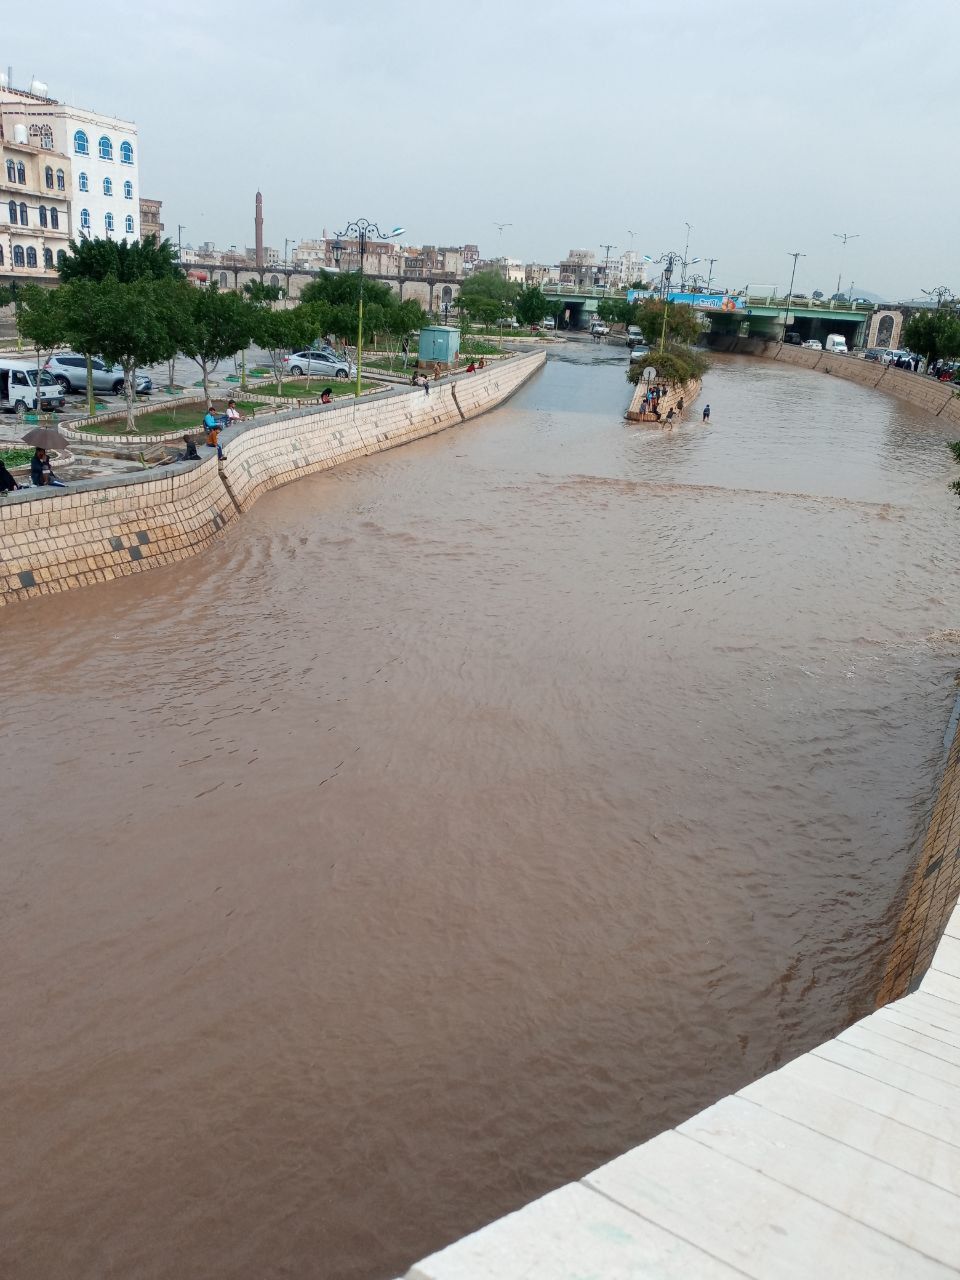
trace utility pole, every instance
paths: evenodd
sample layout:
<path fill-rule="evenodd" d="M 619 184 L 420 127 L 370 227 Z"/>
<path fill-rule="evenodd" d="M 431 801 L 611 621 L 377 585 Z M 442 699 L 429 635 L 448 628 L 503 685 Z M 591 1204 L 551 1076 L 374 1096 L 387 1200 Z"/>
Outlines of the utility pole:
<path fill-rule="evenodd" d="M 833 233 L 834 237 L 840 239 L 842 243 L 842 248 L 840 264 L 838 272 L 838 278 L 836 291 L 837 295 L 841 293 L 841 285 L 843 261 L 843 252 L 849 239 L 859 238 L 859 233 Z"/>
<path fill-rule="evenodd" d="M 790 284 L 784 314 L 781 337 L 781 346 L 784 342 L 789 313 L 790 301 L 792 297 L 796 270 L 799 257 L 807 255 L 797 251 L 787 254 L 793 258 L 793 265 Z"/>
<path fill-rule="evenodd" d="M 708 259 L 709 267 L 708 278 L 706 288 L 706 292 L 709 293 L 712 280 L 712 274 L 714 265 L 719 259 L 715 258 Z"/>
<path fill-rule="evenodd" d="M 682 265 L 681 286 L 681 290 L 685 289 L 687 262 L 689 247 L 690 233 L 692 229 L 692 225 L 685 221 L 687 232 Z"/>
<path fill-rule="evenodd" d="M 608 268 L 610 251 L 617 246 L 611 244 L 601 244 L 600 247 L 606 250 L 604 269 L 604 278 L 602 290 L 602 294 L 605 296 L 608 278 Z"/>
<path fill-rule="evenodd" d="M 182 263 L 182 243 L 181 236 L 182 230 L 186 229 L 185 225 L 181 224 L 177 224 L 178 236 L 178 263 Z"/>

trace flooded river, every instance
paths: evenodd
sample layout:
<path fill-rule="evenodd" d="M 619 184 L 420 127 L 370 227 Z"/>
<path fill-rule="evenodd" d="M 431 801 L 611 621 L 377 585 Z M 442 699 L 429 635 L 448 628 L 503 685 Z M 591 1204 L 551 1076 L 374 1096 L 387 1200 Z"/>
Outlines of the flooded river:
<path fill-rule="evenodd" d="M 10 1280 L 388 1278 L 430 1250 L 609 1158 L 820 1040 L 868 1010 L 940 758 L 960 647 L 950 429 L 895 400 L 828 377 L 745 359 L 719 359 L 704 385 L 713 421 L 668 432 L 625 425 L 624 353 L 568 346 L 503 409 L 444 435 L 296 483 L 265 498 L 201 558 L 116 583 L 0 610 L 3 831 L 0 877 L 1 1273 Z"/>

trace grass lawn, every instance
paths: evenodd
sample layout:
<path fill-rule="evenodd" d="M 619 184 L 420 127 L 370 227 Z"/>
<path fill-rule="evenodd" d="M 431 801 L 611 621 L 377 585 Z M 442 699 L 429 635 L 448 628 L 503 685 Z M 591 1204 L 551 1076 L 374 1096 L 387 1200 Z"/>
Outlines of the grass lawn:
<path fill-rule="evenodd" d="M 179 431 L 184 433 L 201 431 L 204 407 L 195 403 L 177 408 L 164 409 L 135 417 L 133 434 L 150 435 Z M 131 434 L 125 417 L 102 423 L 94 423 L 83 426 L 82 431 L 106 436 Z M 237 409 L 244 414 L 268 407 L 261 401 L 237 401 Z"/>
<path fill-rule="evenodd" d="M 0 461 L 10 468 L 26 466 L 33 456 L 34 450 L 28 447 L 15 447 L 11 448 L 0 448 Z"/>

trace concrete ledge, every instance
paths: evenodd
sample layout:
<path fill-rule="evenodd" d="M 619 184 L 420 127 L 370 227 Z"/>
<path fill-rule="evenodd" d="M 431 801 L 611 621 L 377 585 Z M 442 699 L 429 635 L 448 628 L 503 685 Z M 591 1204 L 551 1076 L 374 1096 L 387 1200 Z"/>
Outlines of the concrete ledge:
<path fill-rule="evenodd" d="M 960 1017 L 960 913 L 954 914 L 919 991 L 862 1020 L 833 1040 L 602 1167 L 414 1265 L 406 1280 L 584 1280 L 625 1280 L 647 1276 L 670 1280 L 753 1277 L 757 1280 L 854 1280 L 945 1280 L 960 1273 Z"/>

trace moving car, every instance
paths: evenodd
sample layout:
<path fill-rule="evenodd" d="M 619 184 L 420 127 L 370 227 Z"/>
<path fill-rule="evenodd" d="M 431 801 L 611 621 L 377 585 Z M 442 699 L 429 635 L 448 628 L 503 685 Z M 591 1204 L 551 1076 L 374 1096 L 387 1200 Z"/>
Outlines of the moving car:
<path fill-rule="evenodd" d="M 636 345 L 631 349 L 630 360 L 632 362 L 644 359 L 649 355 L 650 351 L 649 347 L 645 345 Z"/>
<path fill-rule="evenodd" d="M 601 321 L 594 321 L 590 327 L 591 334 L 603 336 L 609 333 L 609 327 Z"/>
<path fill-rule="evenodd" d="M 833 333 L 827 335 L 824 344 L 824 350 L 837 354 L 848 354 L 848 349 L 845 339 L 842 335 Z"/>
<path fill-rule="evenodd" d="M 809 339 L 801 343 L 802 348 L 813 350 L 823 350 L 822 344 L 819 340 L 813 339 Z"/>
<path fill-rule="evenodd" d="M 864 360 L 874 362 L 883 362 L 885 355 L 885 349 L 879 348 L 868 348 L 864 353 Z"/>
<path fill-rule="evenodd" d="M 354 364 L 325 351 L 313 350 L 304 350 L 282 357 L 286 372 L 295 377 L 305 375 L 312 377 L 346 379 L 356 375 L 356 368 Z"/>
<path fill-rule="evenodd" d="M 86 357 L 80 353 L 62 352 L 49 357 L 44 368 L 65 392 L 85 392 L 87 387 Z M 119 365 L 109 365 L 97 357 L 91 360 L 93 392 L 119 394 L 123 393 L 125 382 L 123 370 Z M 152 378 L 138 373 L 135 380 L 135 390 L 137 394 L 149 394 L 153 388 Z"/>
<path fill-rule="evenodd" d="M 37 368 L 25 361 L 3 359 L 0 363 L 0 408 L 6 411 L 24 412 L 38 407 L 42 410 L 64 408 L 63 391 L 45 369 L 40 371 L 38 389 Z"/>
<path fill-rule="evenodd" d="M 628 345 L 635 345 L 645 341 L 642 331 L 637 325 L 628 325 L 626 329 L 626 337 Z"/>

